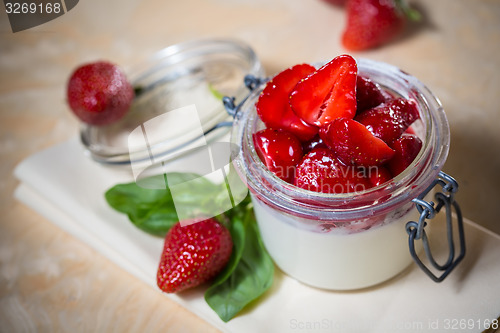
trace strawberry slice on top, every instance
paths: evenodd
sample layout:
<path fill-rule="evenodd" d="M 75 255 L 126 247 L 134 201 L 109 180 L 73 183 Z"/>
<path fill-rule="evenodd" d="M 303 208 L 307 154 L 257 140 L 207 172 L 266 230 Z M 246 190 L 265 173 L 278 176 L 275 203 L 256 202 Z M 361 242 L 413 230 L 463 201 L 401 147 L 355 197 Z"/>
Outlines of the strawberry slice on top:
<path fill-rule="evenodd" d="M 389 147 L 384 141 L 376 137 L 362 124 L 352 119 L 342 118 L 337 118 L 329 124 L 321 128 L 320 132 L 320 136 L 327 145 L 336 153 L 337 157 L 347 165 L 368 166 L 376 166 L 381 165 L 392 158 L 394 154 L 394 150 Z"/>
<path fill-rule="evenodd" d="M 369 179 L 371 183 L 374 187 L 381 185 L 392 179 L 392 175 L 388 168 L 384 166 L 379 166 L 374 169 L 370 169 L 369 172 Z M 393 156 L 393 158 L 391 160 L 395 158 Z"/>
<path fill-rule="evenodd" d="M 394 157 L 387 163 L 387 165 L 393 177 L 397 176 L 407 168 L 413 161 L 416 157 L 420 151 L 422 147 L 422 142 L 416 135 L 410 134 L 405 133 L 399 138 L 393 142 L 392 147 L 395 151 Z"/>
<path fill-rule="evenodd" d="M 299 64 L 285 70 L 275 76 L 272 80 L 268 82 L 261 94 L 256 104 L 256 111 L 260 118 L 268 127 L 285 129 L 299 138 L 300 140 L 305 141 L 312 139 L 318 133 L 318 128 L 306 123 L 295 114 L 292 110 L 289 103 L 289 95 L 295 86 L 300 80 L 317 70 L 313 66 L 306 64 Z"/>
<path fill-rule="evenodd" d="M 363 111 L 377 106 L 385 102 L 385 98 L 384 94 L 379 85 L 374 82 L 368 78 L 363 76 L 358 76 L 357 79 L 356 88 L 357 114 Z"/>
<path fill-rule="evenodd" d="M 294 185 L 301 188 L 316 192 L 331 193 L 345 193 L 360 192 L 372 187 L 370 181 L 359 172 L 355 166 L 347 166 L 340 162 L 333 151 L 327 148 L 317 147 L 305 155 L 297 167 L 296 176 L 294 180 Z"/>
<path fill-rule="evenodd" d="M 355 59 L 348 55 L 342 55 L 335 58 L 312 74 L 298 82 L 290 95 L 290 104 L 293 111 L 302 119 L 309 124 L 317 126 L 322 126 L 340 117 L 349 118 L 353 118 L 356 112 L 356 93 L 357 65 Z"/>
<path fill-rule="evenodd" d="M 271 172 L 281 179 L 290 183 L 291 183 L 295 175 L 296 166 L 302 157 L 302 144 L 297 138 L 287 131 L 280 129 L 267 128 L 256 133 L 253 136 L 254 145 L 257 153 L 261 160 Z"/>
<path fill-rule="evenodd" d="M 398 98 L 387 102 L 377 107 L 362 112 L 355 117 L 355 119 L 364 125 L 377 137 L 390 144 L 401 136 L 415 120 L 419 119 L 419 112 L 415 100 Z"/>

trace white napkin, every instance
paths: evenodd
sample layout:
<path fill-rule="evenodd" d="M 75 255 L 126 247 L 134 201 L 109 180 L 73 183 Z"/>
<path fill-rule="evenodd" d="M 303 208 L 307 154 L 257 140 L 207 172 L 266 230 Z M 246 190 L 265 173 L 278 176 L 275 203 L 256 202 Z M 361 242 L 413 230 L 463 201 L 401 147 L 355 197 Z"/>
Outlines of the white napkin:
<path fill-rule="evenodd" d="M 203 290 L 199 288 L 181 295 L 166 295 L 224 332 L 330 332 L 397 332 L 406 331 L 435 332 L 451 330 L 455 326 L 459 331 L 480 332 L 486 329 L 486 325 L 500 316 L 500 288 L 498 284 L 500 273 L 500 237 L 466 220 L 467 255 L 464 260 L 446 280 L 439 284 L 433 282 L 414 265 L 399 276 L 379 286 L 356 292 L 331 292 L 308 287 L 288 277 L 277 270 L 274 283 L 270 291 L 254 304 L 228 323 L 222 322 L 203 300 Z M 15 194 L 17 198 L 63 229 L 86 243 L 127 271 L 156 289 L 156 271 L 164 240 L 146 234 L 133 226 L 126 217 L 110 208 L 105 201 L 104 192 L 114 184 L 133 181 L 132 173 L 124 170 L 120 171 L 99 165 L 86 156 L 79 142 L 77 138 L 30 156 L 16 168 L 15 174 L 21 182 Z M 443 232 L 438 225 L 435 235 Z"/>

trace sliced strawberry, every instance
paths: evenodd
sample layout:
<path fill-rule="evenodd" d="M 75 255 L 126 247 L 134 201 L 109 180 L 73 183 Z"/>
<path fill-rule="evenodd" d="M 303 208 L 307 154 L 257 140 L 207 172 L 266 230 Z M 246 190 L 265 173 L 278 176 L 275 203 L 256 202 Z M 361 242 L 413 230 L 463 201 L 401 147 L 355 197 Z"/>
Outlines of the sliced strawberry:
<path fill-rule="evenodd" d="M 401 136 L 414 121 L 419 118 L 419 113 L 415 101 L 401 98 L 399 98 L 387 102 L 377 107 L 365 111 L 356 116 L 356 120 L 364 125 L 377 137 L 389 144 Z"/>
<path fill-rule="evenodd" d="M 405 25 L 405 18 L 403 13 L 396 5 L 395 0 L 348 0 L 346 6 L 347 17 L 346 26 L 342 36 L 342 43 L 344 47 L 350 50 L 355 51 L 373 48 L 388 42 L 401 33 Z"/>
<path fill-rule="evenodd" d="M 339 159 L 348 165 L 371 166 L 381 165 L 392 157 L 394 152 L 386 143 L 372 134 L 363 124 L 351 119 L 341 118 L 337 118 L 326 126 L 320 129 L 320 135 L 323 140 L 337 155 Z"/>
<path fill-rule="evenodd" d="M 295 87 L 290 96 L 290 104 L 294 112 L 307 123 L 312 125 L 321 126 L 326 124 L 339 117 L 353 118 L 356 111 L 356 90 L 357 64 L 351 56 L 347 55 L 342 55 L 335 58 L 312 74 L 300 81 Z"/>
<path fill-rule="evenodd" d="M 368 170 L 369 172 L 369 179 L 371 183 L 374 187 L 378 186 L 392 179 L 392 175 L 390 171 L 385 167 L 383 166 L 378 166 L 374 168 L 373 167 Z"/>
<path fill-rule="evenodd" d="M 295 114 L 292 110 L 289 103 L 289 95 L 297 83 L 302 79 L 315 71 L 313 66 L 306 64 L 299 64 L 283 71 L 274 77 L 266 86 L 262 92 L 256 104 L 256 110 L 261 120 L 265 123 L 267 127 L 280 128 L 284 129 L 295 135 L 301 140 L 309 140 L 317 134 L 318 128 L 310 125 L 306 123 Z"/>
<path fill-rule="evenodd" d="M 358 172 L 357 168 L 353 166 L 347 166 L 341 163 L 336 157 L 333 151 L 327 148 L 318 147 L 313 149 L 305 156 L 297 167 L 296 176 L 294 181 L 294 185 L 307 190 L 326 193 L 347 193 L 363 191 L 371 187 L 369 180 L 362 175 L 364 174 Z"/>
<path fill-rule="evenodd" d="M 292 134 L 284 130 L 268 128 L 260 131 L 253 135 L 253 140 L 257 153 L 262 161 L 267 167 L 272 172 L 278 177 L 288 182 L 292 181 L 295 175 L 296 166 L 302 157 L 302 146 L 300 141 Z"/>
<path fill-rule="evenodd" d="M 315 137 L 310 140 L 307 141 L 302 143 L 303 153 L 304 154 L 308 153 L 310 151 L 316 147 L 322 147 L 327 148 L 327 147 L 323 142 L 323 141 L 319 135 L 316 135 Z"/>
<path fill-rule="evenodd" d="M 422 146 L 422 142 L 416 135 L 410 134 L 403 134 L 401 137 L 393 142 L 392 147 L 395 151 L 393 158 L 387 164 L 390 171 L 393 177 L 397 176 L 399 174 L 407 168 L 413 161 L 418 154 Z"/>
<path fill-rule="evenodd" d="M 160 289 L 168 293 L 173 293 L 182 291 L 199 285 L 213 278 L 222 270 L 229 260 L 232 250 L 233 243 L 230 233 L 226 228 L 214 219 L 211 218 L 200 222 L 192 223 L 188 223 L 184 227 L 179 223 L 175 224 L 166 235 L 162 254 L 157 273 L 157 284 Z"/>
<path fill-rule="evenodd" d="M 367 78 L 362 76 L 358 76 L 356 86 L 356 93 L 357 109 L 356 113 L 358 114 L 363 111 L 377 106 L 381 104 L 385 101 L 384 92 L 380 89 L 379 85 Z"/>

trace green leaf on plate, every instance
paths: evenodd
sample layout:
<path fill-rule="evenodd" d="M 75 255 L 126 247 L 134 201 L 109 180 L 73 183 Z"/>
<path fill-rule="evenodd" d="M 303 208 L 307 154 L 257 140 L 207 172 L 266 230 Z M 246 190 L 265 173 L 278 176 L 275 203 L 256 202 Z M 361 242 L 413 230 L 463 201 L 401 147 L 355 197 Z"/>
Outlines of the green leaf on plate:
<path fill-rule="evenodd" d="M 157 236 L 165 236 L 169 229 L 179 220 L 169 184 L 177 185 L 181 184 L 189 184 L 189 186 L 176 186 L 175 197 L 175 204 L 182 205 L 185 210 L 190 210 L 194 216 L 202 216 L 212 212 L 213 206 L 211 198 L 218 195 L 225 189 L 222 185 L 216 185 L 202 177 L 195 174 L 183 173 L 169 173 L 158 177 L 152 177 L 148 180 L 143 181 L 144 184 L 155 184 L 157 188 L 148 188 L 142 187 L 135 183 L 119 184 L 109 189 L 105 194 L 106 200 L 111 207 L 118 211 L 127 215 L 132 223 L 139 228 L 144 231 Z"/>
<path fill-rule="evenodd" d="M 164 236 L 169 229 L 178 221 L 178 219 L 171 194 L 168 189 L 148 189 L 140 187 L 133 182 L 128 184 L 119 184 L 114 186 L 105 193 L 106 200 L 111 207 L 120 212 L 126 214 L 133 224 L 142 230 L 151 234 L 159 236 Z"/>
<path fill-rule="evenodd" d="M 230 228 L 233 239 L 234 248 L 232 255 L 228 264 L 205 293 L 205 300 L 224 322 L 228 321 L 241 311 L 248 304 L 259 297 L 272 285 L 274 272 L 274 265 L 272 260 L 265 249 L 262 243 L 253 211 L 253 209 L 247 205 L 240 205 L 234 208 L 241 211 L 233 212 Z"/>
<path fill-rule="evenodd" d="M 135 183 L 119 184 L 111 188 L 104 194 L 109 205 L 116 210 L 127 215 L 132 223 L 142 230 L 151 234 L 164 237 L 170 228 L 179 221 L 175 204 L 181 204 L 183 210 L 192 211 L 193 217 L 208 216 L 213 216 L 214 208 L 227 206 L 228 184 L 224 182 L 217 185 L 196 174 L 180 173 L 169 173 L 141 180 L 142 187 Z M 233 250 L 229 262 L 205 293 L 205 300 L 223 321 L 227 322 L 236 315 L 246 306 L 265 292 L 272 285 L 274 272 L 274 264 L 264 247 L 262 243 L 253 211 L 250 197 L 248 194 L 239 204 L 215 217 L 222 223 L 227 226 L 231 234 L 233 242 Z M 175 193 L 175 203 L 172 194 Z"/>

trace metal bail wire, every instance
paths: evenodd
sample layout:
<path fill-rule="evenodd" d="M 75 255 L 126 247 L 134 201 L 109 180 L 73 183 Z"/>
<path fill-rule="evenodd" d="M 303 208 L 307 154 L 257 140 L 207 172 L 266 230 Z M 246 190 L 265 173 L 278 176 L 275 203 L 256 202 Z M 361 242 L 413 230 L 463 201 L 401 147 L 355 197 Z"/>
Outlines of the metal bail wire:
<path fill-rule="evenodd" d="M 416 263 L 430 278 L 436 282 L 442 282 L 465 256 L 466 248 L 462 214 L 458 203 L 454 200 L 454 196 L 458 189 L 458 184 L 455 179 L 443 172 L 440 172 L 438 177 L 434 181 L 423 193 L 413 200 L 420 215 L 418 222 L 411 221 L 406 224 L 406 229 L 409 236 L 409 247 L 410 253 Z M 425 229 L 428 220 L 432 219 L 443 207 L 445 208 L 447 232 L 448 250 L 449 248 L 448 258 L 444 264 L 437 263 L 432 254 L 428 238 Z M 436 270 L 444 272 L 439 276 L 436 276 L 420 259 L 415 249 L 415 240 L 421 240 L 423 245 L 424 251 L 429 262 Z M 457 221 L 460 250 L 458 256 L 455 256 L 455 246 L 454 239 L 452 209 L 456 210 L 455 211 Z M 422 200 L 432 189 L 438 185 L 442 187 L 441 191 L 435 194 L 435 198 L 437 205 L 431 201 Z"/>
<path fill-rule="evenodd" d="M 266 81 L 266 79 L 259 78 L 249 74 L 244 77 L 244 82 L 245 86 L 249 89 L 249 93 L 239 104 L 235 105 L 235 97 L 224 96 L 222 100 L 224 106 L 228 114 L 232 116 L 235 120 L 238 116 L 238 113 L 244 103 L 250 96 L 252 91 L 256 89 L 259 85 Z"/>

